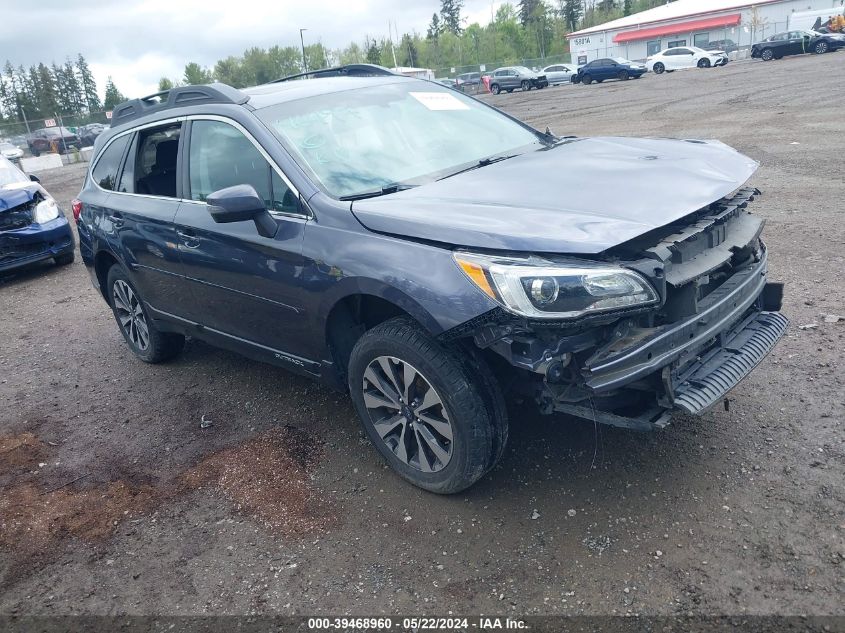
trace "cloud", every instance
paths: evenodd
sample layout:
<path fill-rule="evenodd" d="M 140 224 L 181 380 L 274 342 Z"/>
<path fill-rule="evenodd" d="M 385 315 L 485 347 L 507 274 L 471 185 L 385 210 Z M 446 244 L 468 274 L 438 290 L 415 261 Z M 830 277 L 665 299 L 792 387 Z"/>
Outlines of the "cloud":
<path fill-rule="evenodd" d="M 440 8 L 440 0 L 311 0 L 307 2 L 283 0 L 122 0 L 119 4 L 108 0 L 4 0 L 4 24 L 39 24 L 35 39 L 30 29 L 10 29 L 5 32 L 0 47 L 0 64 L 8 59 L 15 65 L 60 62 L 81 52 L 89 62 L 102 94 L 107 77 L 111 76 L 122 93 L 128 96 L 138 96 L 156 91 L 160 77 L 181 78 L 186 62 L 193 61 L 207 67 L 230 55 L 239 55 L 250 46 L 299 46 L 299 28 L 306 28 L 305 43 L 321 42 L 329 48 L 342 48 L 352 41 L 363 42 L 365 36 L 380 38 L 388 35 L 388 22 L 394 22 L 399 33 L 414 31 L 424 34 L 433 13 Z M 463 15 L 471 22 L 490 22 L 490 0 L 466 0 Z"/>

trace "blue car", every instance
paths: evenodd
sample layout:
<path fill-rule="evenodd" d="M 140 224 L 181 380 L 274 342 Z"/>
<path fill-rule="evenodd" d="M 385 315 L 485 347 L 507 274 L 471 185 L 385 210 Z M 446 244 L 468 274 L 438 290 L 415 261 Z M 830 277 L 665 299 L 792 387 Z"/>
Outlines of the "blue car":
<path fill-rule="evenodd" d="M 716 404 L 782 337 L 789 321 L 779 312 L 784 286 L 769 281 L 762 219 L 748 208 L 759 191 L 745 184 L 759 164 L 717 141 L 616 138 L 559 138 L 533 128 L 459 92 L 373 66 L 350 65 L 241 90 L 223 84 L 183 86 L 114 107 L 110 128 L 97 138 L 91 166 L 73 208 L 82 258 L 132 354 L 150 364 L 177 356 L 188 336 L 309 376 L 350 394 L 363 428 L 387 463 L 401 476 L 423 489 L 443 494 L 462 491 L 492 469 L 504 453 L 508 435 L 507 397 L 542 414 L 563 413 L 589 421 L 645 431 L 665 427 L 672 410 L 700 414 Z M 565 196 L 523 183 L 555 178 Z M 139 385 L 151 374 L 139 371 Z"/>
<path fill-rule="evenodd" d="M 0 158 L 0 272 L 52 258 L 59 266 L 74 262 L 74 242 L 69 224 L 55 201 L 41 186 L 34 177 L 28 177 L 4 158 Z"/>
<path fill-rule="evenodd" d="M 618 58 L 604 58 L 595 60 L 578 69 L 577 73 L 571 76 L 571 82 L 588 85 L 595 81 L 599 83 L 608 79 L 618 79 L 624 81 L 630 78 L 638 79 L 647 72 L 646 65 L 625 59 Z"/>

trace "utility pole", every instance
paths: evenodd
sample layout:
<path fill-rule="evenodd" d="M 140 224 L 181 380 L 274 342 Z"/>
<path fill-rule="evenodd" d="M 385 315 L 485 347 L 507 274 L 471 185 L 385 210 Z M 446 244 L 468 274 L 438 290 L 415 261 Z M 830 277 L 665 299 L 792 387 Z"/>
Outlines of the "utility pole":
<path fill-rule="evenodd" d="M 306 28 L 299 28 L 301 43 L 302 56 L 303 66 L 303 72 L 308 72 L 308 70 L 305 52 L 304 43 L 303 32 L 309 29 Z"/>
<path fill-rule="evenodd" d="M 392 34 L 393 36 L 391 23 L 389 20 L 388 24 L 389 30 L 389 38 L 391 46 L 391 50 L 394 63 L 394 69 L 398 67 L 397 58 L 396 58 L 394 42 L 393 43 Z M 397 32 L 397 38 L 398 36 L 398 30 Z"/>
<path fill-rule="evenodd" d="M 19 107 L 20 112 L 25 124 L 27 131 L 27 135 L 31 134 L 31 130 L 27 119 L 23 107 Z"/>

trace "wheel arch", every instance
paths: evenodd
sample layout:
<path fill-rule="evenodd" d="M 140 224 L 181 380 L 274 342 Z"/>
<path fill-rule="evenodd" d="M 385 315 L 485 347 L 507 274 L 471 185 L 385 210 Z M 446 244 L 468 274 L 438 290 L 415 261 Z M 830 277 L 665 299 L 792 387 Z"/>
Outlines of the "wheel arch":
<path fill-rule="evenodd" d="M 327 305 L 324 332 L 324 365 L 332 366 L 334 377 L 325 376 L 329 382 L 344 386 L 348 362 L 353 347 L 360 337 L 368 330 L 392 318 L 403 316 L 410 318 L 429 334 L 436 336 L 444 330 L 432 315 L 420 304 L 403 292 L 393 287 L 372 283 L 359 284 L 358 288 L 336 297 L 331 305 Z"/>
<path fill-rule="evenodd" d="M 109 304 L 111 303 L 108 295 L 107 286 L 108 273 L 112 266 L 119 264 L 119 261 L 111 251 L 102 249 L 94 255 L 94 269 L 98 282 L 100 292 L 103 297 Z"/>

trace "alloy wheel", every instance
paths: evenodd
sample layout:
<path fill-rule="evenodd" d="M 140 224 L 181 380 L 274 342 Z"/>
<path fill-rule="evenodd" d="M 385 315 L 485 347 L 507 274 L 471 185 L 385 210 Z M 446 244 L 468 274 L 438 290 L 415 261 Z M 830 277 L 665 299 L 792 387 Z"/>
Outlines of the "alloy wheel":
<path fill-rule="evenodd" d="M 823 54 L 827 52 L 828 48 L 828 44 L 825 42 L 819 42 L 816 46 L 814 51 L 818 54 Z"/>
<path fill-rule="evenodd" d="M 139 299 L 129 284 L 119 278 L 113 285 L 113 303 L 120 325 L 127 337 L 138 350 L 145 351 L 149 346 L 149 329 L 143 309 Z"/>
<path fill-rule="evenodd" d="M 429 381 L 412 364 L 391 356 L 378 356 L 369 363 L 363 375 L 363 400 L 374 428 L 383 442 L 401 462 L 417 470 L 429 473 L 439 472 L 449 464 L 453 450 L 453 429 L 443 401 Z"/>

